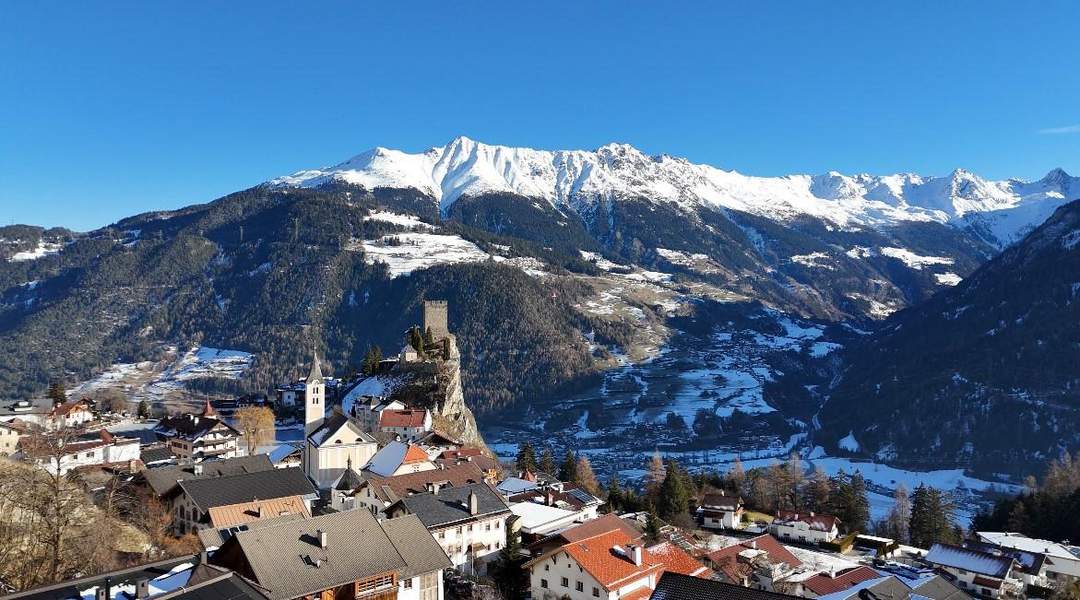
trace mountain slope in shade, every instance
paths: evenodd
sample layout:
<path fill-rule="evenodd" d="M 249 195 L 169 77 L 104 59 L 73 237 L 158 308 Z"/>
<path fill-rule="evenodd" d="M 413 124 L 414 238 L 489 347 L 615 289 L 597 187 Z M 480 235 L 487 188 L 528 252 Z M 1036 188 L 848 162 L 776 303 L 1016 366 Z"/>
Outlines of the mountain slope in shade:
<path fill-rule="evenodd" d="M 609 144 L 592 151 L 549 151 L 484 144 L 461 136 L 446 145 L 414 154 L 378 147 L 332 167 L 304 171 L 272 180 L 271 185 L 313 187 L 330 182 L 345 182 L 365 187 L 414 189 L 432 198 L 445 215 L 459 198 L 500 192 L 544 200 L 558 207 L 566 207 L 589 219 L 599 202 L 630 198 L 647 198 L 655 202 L 672 203 L 687 211 L 699 208 L 728 209 L 786 222 L 803 217 L 818 218 L 838 227 L 886 227 L 908 222 L 934 222 L 976 228 L 987 242 L 1002 248 L 1042 221 L 1071 195 L 1080 192 L 1080 180 L 1057 168 L 1035 183 L 1018 180 L 990 181 L 960 169 L 944 177 L 926 177 L 912 174 L 848 176 L 833 172 L 815 176 L 753 177 L 666 155 L 649 156 L 626 144 Z"/>
<path fill-rule="evenodd" d="M 894 315 L 888 326 L 845 354 L 845 373 L 819 416 L 823 429 L 817 433 L 817 443 L 837 448 L 848 435 L 857 441 L 860 452 L 877 458 L 911 464 L 962 464 L 986 470 L 1009 472 L 1042 462 L 1080 443 L 1080 283 L 1080 204 L 1080 200 L 1060 207 L 1045 223 L 954 287 L 913 308 Z"/>

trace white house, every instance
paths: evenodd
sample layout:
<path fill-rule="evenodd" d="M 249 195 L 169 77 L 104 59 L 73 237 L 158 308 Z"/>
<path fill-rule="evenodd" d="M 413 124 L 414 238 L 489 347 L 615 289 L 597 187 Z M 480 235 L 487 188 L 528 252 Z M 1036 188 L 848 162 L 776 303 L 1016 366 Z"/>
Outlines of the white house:
<path fill-rule="evenodd" d="M 47 426 L 53 429 L 70 428 L 78 427 L 95 419 L 94 416 L 87 402 L 82 400 L 73 400 L 54 405 L 49 414 L 49 421 Z"/>
<path fill-rule="evenodd" d="M 366 470 L 383 477 L 388 477 L 437 469 L 436 465 L 424 450 L 417 445 L 397 441 L 393 441 L 386 445 L 375 454 L 367 464 Z"/>
<path fill-rule="evenodd" d="M 716 493 L 705 494 L 702 500 L 699 512 L 703 527 L 709 529 L 738 529 L 742 527 L 743 504 L 740 496 L 730 496 L 723 491 Z"/>
<path fill-rule="evenodd" d="M 381 411 L 379 425 L 380 431 L 398 436 L 401 440 L 414 441 L 432 429 L 432 416 L 430 411 L 426 409 L 400 409 L 394 410 L 386 409 Z"/>
<path fill-rule="evenodd" d="M 769 526 L 770 533 L 778 539 L 806 543 L 817 543 L 833 541 L 839 536 L 839 519 L 831 515 L 816 514 L 812 511 L 804 513 L 792 511 L 780 511 L 777 517 Z"/>
<path fill-rule="evenodd" d="M 1019 598 L 1025 586 L 1016 570 L 1017 565 L 1015 559 L 973 549 L 946 544 L 935 544 L 923 558 L 924 562 L 934 567 L 947 572 L 955 579 L 955 584 L 963 590 L 971 594 L 988 598 Z"/>
<path fill-rule="evenodd" d="M 512 513 L 504 500 L 484 482 L 456 487 L 437 488 L 431 492 L 404 497 L 386 511 L 391 520 L 404 515 L 416 515 L 456 566 L 468 573 L 484 574 L 488 563 L 495 558 L 505 542 L 508 520 Z"/>
<path fill-rule="evenodd" d="M 535 600 L 554 600 L 567 597 L 573 600 L 627 600 L 648 599 L 664 569 L 664 563 L 623 531 L 616 530 L 559 546 L 542 554 L 526 563 L 525 568 L 529 571 L 531 596 Z"/>
<path fill-rule="evenodd" d="M 186 414 L 164 418 L 154 428 L 155 435 L 167 444 L 173 455 L 182 460 L 196 460 L 214 458 L 234 458 L 244 454 L 244 448 L 239 442 L 241 435 L 237 430 L 223 421 L 207 400 L 200 414 Z"/>
<path fill-rule="evenodd" d="M 43 443 L 33 443 L 35 438 L 24 438 L 21 447 L 21 454 L 23 458 L 40 466 L 50 472 L 64 474 L 76 468 L 108 464 L 129 463 L 140 458 L 140 446 L 138 438 L 115 437 L 105 430 L 100 430 L 97 439 L 91 439 L 68 442 L 58 446 L 54 452 L 53 444 Z"/>
<path fill-rule="evenodd" d="M 15 454 L 18 446 L 18 442 L 29 433 L 32 426 L 18 419 L 6 422 L 0 421 L 0 456 L 9 456 Z"/>
<path fill-rule="evenodd" d="M 1080 578 L 1080 558 L 1072 552 L 1063 544 L 1047 540 L 1031 538 L 1019 533 L 1009 532 L 977 532 L 977 537 L 982 542 L 1006 550 L 1010 550 L 1033 556 L 1037 561 L 1039 556 L 1045 557 L 1041 561 L 1047 579 L 1054 585 L 1060 585 Z"/>

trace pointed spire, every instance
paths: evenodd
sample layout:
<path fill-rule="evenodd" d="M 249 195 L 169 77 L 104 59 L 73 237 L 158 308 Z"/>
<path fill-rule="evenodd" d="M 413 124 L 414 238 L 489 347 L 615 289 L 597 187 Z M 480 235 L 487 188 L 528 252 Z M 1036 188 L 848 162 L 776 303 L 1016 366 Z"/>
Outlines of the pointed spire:
<path fill-rule="evenodd" d="M 216 411 L 212 406 L 209 399 L 205 399 L 204 406 L 201 415 L 203 417 L 216 417 L 219 415 Z"/>
<path fill-rule="evenodd" d="M 320 382 L 324 379 L 321 370 L 319 357 L 316 349 L 313 349 L 313 361 L 308 375 L 306 381 L 309 385 L 313 383 Z"/>

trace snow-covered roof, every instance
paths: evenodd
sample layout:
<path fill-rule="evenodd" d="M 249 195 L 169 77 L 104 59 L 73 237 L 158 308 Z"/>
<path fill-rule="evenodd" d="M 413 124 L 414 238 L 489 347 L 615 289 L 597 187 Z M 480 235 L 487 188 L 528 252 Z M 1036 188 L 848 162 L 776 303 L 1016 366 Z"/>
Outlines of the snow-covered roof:
<path fill-rule="evenodd" d="M 392 441 L 376 453 L 364 469 L 381 476 L 387 477 L 392 475 L 404 462 L 422 462 L 420 458 L 422 456 L 424 461 L 429 460 L 426 454 L 416 446 L 398 441 Z"/>
<path fill-rule="evenodd" d="M 1028 537 L 1020 533 L 1010 532 L 977 532 L 978 538 L 984 542 L 1005 548 L 1009 548 L 1031 553 L 1039 553 L 1053 557 L 1074 560 L 1080 560 L 1077 556 L 1070 552 L 1066 546 L 1059 543 L 1046 540 Z"/>
<path fill-rule="evenodd" d="M 521 502 L 510 505 L 510 511 L 519 518 L 521 526 L 534 532 L 538 529 L 562 527 L 570 523 L 577 517 L 579 513 L 532 502 Z"/>
<path fill-rule="evenodd" d="M 1006 578 L 1014 562 L 1011 558 L 1006 558 L 980 551 L 946 544 L 935 544 L 923 559 L 927 562 L 936 565 L 961 569 L 999 579 Z"/>
<path fill-rule="evenodd" d="M 517 477 L 508 477 L 498 484 L 497 489 L 505 495 L 510 495 L 538 488 L 537 483 Z"/>

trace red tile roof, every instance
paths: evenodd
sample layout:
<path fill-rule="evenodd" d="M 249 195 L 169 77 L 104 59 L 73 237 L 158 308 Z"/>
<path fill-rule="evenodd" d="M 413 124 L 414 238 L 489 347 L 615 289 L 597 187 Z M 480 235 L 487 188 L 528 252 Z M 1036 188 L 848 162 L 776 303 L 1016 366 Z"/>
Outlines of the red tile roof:
<path fill-rule="evenodd" d="M 408 464 L 420 462 L 425 462 L 429 460 L 428 455 L 418 446 L 410 444 L 402 460 L 402 464 Z"/>
<path fill-rule="evenodd" d="M 794 522 L 804 522 L 808 524 L 811 529 L 822 531 L 830 531 L 837 526 L 840 521 L 837 517 L 831 515 L 817 514 L 813 512 L 803 513 L 792 511 L 779 511 L 776 521 L 793 523 Z"/>
<path fill-rule="evenodd" d="M 882 577 L 879 573 L 866 566 L 859 566 L 831 576 L 822 572 L 802 582 L 804 586 L 809 590 L 820 596 L 845 590 L 862 582 Z"/>
<path fill-rule="evenodd" d="M 560 537 L 567 542 L 575 542 L 604 533 L 615 531 L 621 531 L 633 540 L 641 539 L 642 535 L 628 523 L 615 514 L 609 513 L 552 535 Z"/>
<path fill-rule="evenodd" d="M 663 570 L 663 563 L 646 550 L 642 549 L 642 565 L 635 564 L 632 557 L 632 539 L 622 531 L 614 531 L 562 546 L 557 552 L 565 552 L 605 588 L 610 590 L 641 577 Z"/>
<path fill-rule="evenodd" d="M 648 552 L 663 564 L 665 572 L 673 572 L 686 575 L 704 578 L 709 578 L 713 575 L 713 571 L 696 560 L 675 544 L 665 541 L 647 548 Z"/>
<path fill-rule="evenodd" d="M 381 412 L 380 423 L 380 427 L 416 428 L 424 426 L 427 411 L 418 409 L 405 409 L 403 410 L 385 410 Z"/>

